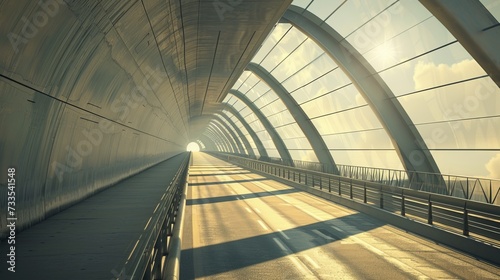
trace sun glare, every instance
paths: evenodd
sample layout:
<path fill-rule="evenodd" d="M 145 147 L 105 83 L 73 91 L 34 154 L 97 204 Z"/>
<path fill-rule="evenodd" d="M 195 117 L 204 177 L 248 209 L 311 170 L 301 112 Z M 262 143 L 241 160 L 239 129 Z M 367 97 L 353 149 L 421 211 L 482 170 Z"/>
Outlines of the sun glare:
<path fill-rule="evenodd" d="M 385 43 L 379 46 L 375 49 L 375 54 L 378 60 L 382 61 L 385 66 L 391 65 L 397 62 L 397 50 L 393 43 L 385 42 Z"/>
<path fill-rule="evenodd" d="M 198 152 L 200 151 L 200 147 L 197 143 L 193 142 L 192 142 L 188 144 L 186 150 L 189 151 L 194 152 Z"/>

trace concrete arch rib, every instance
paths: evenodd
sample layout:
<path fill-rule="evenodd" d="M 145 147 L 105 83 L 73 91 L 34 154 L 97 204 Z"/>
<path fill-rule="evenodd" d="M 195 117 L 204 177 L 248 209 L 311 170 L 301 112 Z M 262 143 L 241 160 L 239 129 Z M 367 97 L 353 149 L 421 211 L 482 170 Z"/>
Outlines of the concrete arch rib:
<path fill-rule="evenodd" d="M 200 140 L 199 139 L 195 141 L 194 141 L 199 147 L 200 151 L 206 147 L 204 143 Z"/>
<path fill-rule="evenodd" d="M 205 147 L 205 150 L 217 151 L 218 149 L 213 140 L 212 140 L 208 137 L 203 134 L 200 135 L 200 139 L 199 141 L 203 143 Z"/>
<path fill-rule="evenodd" d="M 209 141 L 212 143 L 213 143 L 213 147 L 212 151 L 221 151 L 221 147 L 220 146 L 214 138 L 210 136 L 207 130 L 205 130 L 205 131 L 202 135 L 201 133 L 200 139 L 204 140 Z"/>
<path fill-rule="evenodd" d="M 291 156 L 285 144 L 280 136 L 276 131 L 269 121 L 264 115 L 257 107 L 257 106 L 248 99 L 244 94 L 237 90 L 232 89 L 228 92 L 236 97 L 248 106 L 261 122 L 271 137 L 273 142 L 275 145 L 283 161 L 292 166 L 294 166 Z"/>
<path fill-rule="evenodd" d="M 231 127 L 233 128 L 236 133 L 243 143 L 244 146 L 247 151 L 248 155 L 255 157 L 255 153 L 254 153 L 253 149 L 248 140 L 242 132 L 236 125 L 225 113 L 221 112 L 220 111 L 219 115 L 215 115 L 220 119 L 224 119 L 229 125 L 228 125 L 223 122 L 226 126 Z"/>
<path fill-rule="evenodd" d="M 226 131 L 228 132 L 234 141 L 237 146 L 237 147 L 240 152 L 240 154 L 245 154 L 245 149 L 242 144 L 239 140 L 239 138 L 236 134 L 233 129 L 228 126 L 222 119 L 220 116 L 216 115 L 214 115 L 213 121 L 214 121 L 220 124 L 225 130 Z"/>
<path fill-rule="evenodd" d="M 253 129 L 248 123 L 241 115 L 233 106 L 226 103 L 222 103 L 224 104 L 224 109 L 228 111 L 238 119 L 242 124 L 248 132 L 250 136 L 254 142 L 259 152 L 260 156 L 264 158 L 268 158 L 268 154 L 262 142 Z"/>
<path fill-rule="evenodd" d="M 285 105 L 292 116 L 308 140 L 316 156 L 320 162 L 322 164 L 330 170 L 333 168 L 333 173 L 338 174 L 338 170 L 334 160 L 326 144 L 316 128 L 297 102 L 292 98 L 290 94 L 274 77 L 274 76 L 261 66 L 254 63 L 249 63 L 246 69 L 252 72 L 272 89 Z"/>
<path fill-rule="evenodd" d="M 231 152 L 225 139 L 222 139 L 221 136 L 210 127 L 207 127 L 206 131 L 207 137 L 208 137 L 214 140 L 215 143 L 218 147 L 220 152 Z"/>
<path fill-rule="evenodd" d="M 210 125 L 207 129 L 210 134 L 211 132 L 212 137 L 216 138 L 223 151 L 223 152 L 230 153 L 234 153 L 228 139 L 227 138 L 222 136 L 222 135 L 218 130 L 211 126 Z"/>
<path fill-rule="evenodd" d="M 482 67 L 488 74 L 496 84 L 500 87 L 500 53 L 497 49 L 500 44 L 500 27 L 498 22 L 484 6 L 477 0 L 460 0 L 450 1 L 420 0 L 421 4 L 439 20 Z"/>
<path fill-rule="evenodd" d="M 221 137 L 225 139 L 230 146 L 232 153 L 239 154 L 240 152 L 237 145 L 236 144 L 235 139 L 233 139 L 219 123 L 212 120 L 211 124 L 213 129 L 218 132 L 221 136 Z"/>
<path fill-rule="evenodd" d="M 203 141 L 206 141 L 206 143 L 211 143 L 213 146 L 209 149 L 206 150 L 213 151 L 221 151 L 220 147 L 216 142 L 216 140 L 211 138 L 208 134 L 206 130 L 204 133 L 200 135 L 200 139 Z M 210 146 L 206 144 L 207 147 L 211 147 Z"/>
<path fill-rule="evenodd" d="M 390 89 L 362 55 L 353 47 L 337 32 L 326 24 L 321 24 L 322 20 L 312 13 L 297 6 L 291 6 L 282 17 L 282 21 L 290 23 L 316 42 L 337 64 L 346 74 L 367 102 L 388 134 L 403 165 L 410 176 L 414 176 L 411 172 L 441 173 L 420 134 L 403 108 Z M 444 181 L 441 175 L 433 177 L 434 183 L 445 187 Z"/>

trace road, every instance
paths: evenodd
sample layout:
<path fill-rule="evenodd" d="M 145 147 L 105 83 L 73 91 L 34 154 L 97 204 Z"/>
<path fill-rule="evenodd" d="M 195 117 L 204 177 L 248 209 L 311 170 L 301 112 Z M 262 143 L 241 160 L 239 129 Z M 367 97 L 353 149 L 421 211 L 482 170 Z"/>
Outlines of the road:
<path fill-rule="evenodd" d="M 181 265 L 181 279 L 415 279 L 500 279 L 500 268 L 493 266 L 401 230 L 363 214 L 295 189 L 202 153 L 194 153 L 190 173 Z"/>

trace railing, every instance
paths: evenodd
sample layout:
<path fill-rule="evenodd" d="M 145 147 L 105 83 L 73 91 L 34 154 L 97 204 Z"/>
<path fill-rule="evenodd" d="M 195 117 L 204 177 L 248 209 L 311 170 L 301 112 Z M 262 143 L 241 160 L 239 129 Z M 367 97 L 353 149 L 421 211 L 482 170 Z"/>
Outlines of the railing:
<path fill-rule="evenodd" d="M 469 200 L 477 201 L 491 204 L 500 205 L 500 180 L 484 178 L 462 176 L 409 171 L 401 170 L 369 167 L 345 165 L 338 164 L 337 167 L 338 172 L 331 166 L 315 162 L 311 162 L 296 160 L 286 160 L 279 158 L 260 158 L 257 160 L 288 166 L 293 166 L 300 169 L 304 169 L 322 172 L 359 180 L 374 182 L 386 185 L 441 194 Z M 253 158 L 245 155 L 236 155 L 242 157 Z"/>
<path fill-rule="evenodd" d="M 169 279 L 178 278 L 178 267 L 180 252 L 179 235 L 178 237 L 182 221 L 183 204 L 181 202 L 185 199 L 183 196 L 187 181 L 188 171 L 188 167 L 191 155 L 188 153 L 176 173 L 173 179 L 168 186 L 152 216 L 125 263 L 124 267 L 117 276 L 117 279 L 148 279 Z"/>
<path fill-rule="evenodd" d="M 371 181 L 352 178 L 310 170 L 303 169 L 225 154 L 217 153 L 210 153 L 215 156 L 249 169 L 269 174 L 330 193 L 363 203 L 372 205 L 387 211 L 445 229 L 460 234 L 473 237 L 495 246 L 500 246 L 500 206 L 453 197 L 445 195 L 398 187 Z"/>

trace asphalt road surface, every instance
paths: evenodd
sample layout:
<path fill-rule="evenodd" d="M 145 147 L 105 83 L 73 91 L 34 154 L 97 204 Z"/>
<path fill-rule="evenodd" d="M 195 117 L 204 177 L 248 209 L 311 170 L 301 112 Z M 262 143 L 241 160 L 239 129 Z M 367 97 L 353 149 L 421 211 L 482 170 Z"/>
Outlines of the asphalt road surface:
<path fill-rule="evenodd" d="M 181 264 L 181 279 L 399 279 L 500 279 L 500 268 L 480 261 L 389 225 L 368 216 L 274 181 L 202 153 L 194 153 L 190 172 Z"/>

